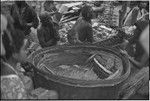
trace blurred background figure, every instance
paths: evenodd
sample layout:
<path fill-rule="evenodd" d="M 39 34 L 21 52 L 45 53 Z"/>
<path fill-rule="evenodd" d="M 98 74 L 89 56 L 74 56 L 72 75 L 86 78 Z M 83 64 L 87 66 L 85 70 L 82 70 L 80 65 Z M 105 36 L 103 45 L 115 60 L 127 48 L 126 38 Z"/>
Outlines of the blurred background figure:
<path fill-rule="evenodd" d="M 142 47 L 144 50 L 146 54 L 144 55 L 149 58 L 149 24 L 144 30 L 140 36 L 139 40 L 141 45 L 142 45 Z M 148 96 L 149 95 L 150 96 L 149 92 L 150 90 L 149 85 L 150 87 L 150 80 L 148 85 L 148 81 L 143 87 L 140 87 L 142 88 L 138 90 L 138 93 L 142 95 Z M 147 78 L 149 78 L 149 75 L 147 75 Z M 149 63 L 148 65 L 145 66 L 149 67 Z M 148 60 L 149 62 L 149 59 Z M 149 89 L 148 90 L 148 88 L 149 88 Z"/>
<path fill-rule="evenodd" d="M 42 47 L 42 48 L 47 47 L 48 47 L 52 46 L 57 45 L 57 41 L 59 41 L 59 35 L 55 28 L 51 18 L 49 15 L 44 13 L 45 14 L 41 14 L 40 16 L 41 26 L 37 31 L 37 35 L 39 40 L 39 42 Z"/>
<path fill-rule="evenodd" d="M 147 54 L 149 55 L 149 24 L 144 31 L 142 33 L 140 37 L 140 42 Z"/>
<path fill-rule="evenodd" d="M 140 62 L 141 62 L 144 61 L 142 62 L 147 61 L 144 59 L 149 58 L 144 55 L 146 55 L 144 50 L 139 41 L 140 37 L 142 33 L 149 24 L 149 20 L 143 19 L 139 19 L 134 25 L 136 26 L 136 30 L 135 28 L 133 39 L 132 37 L 129 41 L 131 45 L 135 45 L 135 51 L 134 55 L 135 59 L 136 60 Z"/>
<path fill-rule="evenodd" d="M 57 32 L 58 32 L 59 28 L 59 23 L 62 17 L 62 13 L 59 12 L 59 7 L 57 10 L 55 2 L 52 0 L 48 1 L 50 0 L 46 0 L 42 5 L 43 6 L 41 12 L 41 14 L 45 14 L 44 13 L 48 15 L 52 18 L 52 23 L 53 21 L 54 27 L 55 27 Z"/>
<path fill-rule="evenodd" d="M 37 28 L 39 23 L 37 16 L 37 15 L 34 9 L 28 5 L 25 1 L 15 1 L 15 3 L 16 4 L 12 5 L 11 11 L 11 15 L 13 18 L 15 22 L 14 23 L 14 27 L 19 29 L 23 30 L 25 35 L 29 35 L 30 31 L 31 33 L 30 28 L 32 27 Z"/>
<path fill-rule="evenodd" d="M 81 13 L 81 14 L 79 18 L 76 22 L 75 24 L 69 32 L 68 30 L 68 39 L 69 43 L 73 44 L 77 42 L 81 43 L 82 42 L 87 42 L 92 43 L 93 41 L 93 32 L 92 28 L 91 21 L 93 14 L 92 8 L 89 6 L 86 5 L 82 8 Z"/>

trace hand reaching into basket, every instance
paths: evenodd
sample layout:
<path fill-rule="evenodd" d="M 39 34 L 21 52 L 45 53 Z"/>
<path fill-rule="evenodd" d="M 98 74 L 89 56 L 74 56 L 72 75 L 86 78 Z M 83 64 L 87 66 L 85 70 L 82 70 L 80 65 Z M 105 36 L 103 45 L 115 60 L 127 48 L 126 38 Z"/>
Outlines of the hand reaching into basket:
<path fill-rule="evenodd" d="M 24 76 L 24 79 L 23 79 L 26 89 L 28 89 L 27 92 L 28 90 L 28 95 L 29 99 L 58 99 L 58 93 L 56 91 L 52 90 L 48 90 L 41 88 L 33 89 L 34 81 L 33 83 L 31 77 L 32 79 L 34 76 L 34 67 L 35 69 L 34 65 L 28 62 L 24 62 L 26 63 L 22 63 L 21 66 L 25 69 L 25 73 L 24 74 L 28 76 Z M 31 78 L 29 78 L 30 76 Z"/>
<path fill-rule="evenodd" d="M 47 90 L 42 88 L 38 88 L 32 91 L 31 92 L 29 96 L 30 99 L 58 99 L 58 93 L 56 91 L 52 90 Z"/>

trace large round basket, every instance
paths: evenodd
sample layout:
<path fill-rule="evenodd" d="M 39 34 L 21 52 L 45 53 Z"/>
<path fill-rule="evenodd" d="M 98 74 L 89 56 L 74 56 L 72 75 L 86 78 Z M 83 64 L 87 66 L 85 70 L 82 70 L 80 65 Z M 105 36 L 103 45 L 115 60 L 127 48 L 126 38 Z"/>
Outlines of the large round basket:
<path fill-rule="evenodd" d="M 91 45 L 76 45 L 72 46 L 60 46 L 42 49 L 32 54 L 30 58 L 35 66 L 36 67 L 36 71 L 34 79 L 35 87 L 41 87 L 52 90 L 56 90 L 57 91 L 59 95 L 59 99 L 117 99 L 119 94 L 119 90 L 120 88 L 128 77 L 130 73 L 130 65 L 129 61 L 127 57 L 123 56 L 116 50 L 105 47 L 99 47 Z M 54 67 L 61 64 L 81 64 L 90 56 L 86 54 L 91 52 L 101 52 L 106 54 L 107 55 L 112 55 L 119 58 L 122 62 L 123 67 L 122 68 L 122 74 L 118 78 L 106 80 L 100 79 L 102 80 L 82 80 L 64 77 L 62 76 L 55 75 L 51 73 L 45 69 L 39 68 L 42 63 L 48 59 L 55 62 L 51 62 L 50 64 Z"/>

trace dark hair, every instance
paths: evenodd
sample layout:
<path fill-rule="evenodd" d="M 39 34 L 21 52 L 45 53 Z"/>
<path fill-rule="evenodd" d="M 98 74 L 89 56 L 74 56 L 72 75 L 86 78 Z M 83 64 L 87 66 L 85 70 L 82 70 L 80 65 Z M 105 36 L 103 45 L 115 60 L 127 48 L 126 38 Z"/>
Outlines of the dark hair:
<path fill-rule="evenodd" d="M 44 13 L 45 14 L 41 14 L 39 17 L 42 24 L 42 26 L 53 26 L 52 21 L 51 15 L 50 17 L 49 15 Z"/>
<path fill-rule="evenodd" d="M 9 39 L 7 34 L 4 34 L 3 41 L 4 46 L 6 51 L 6 58 L 9 59 L 12 55 L 14 53 L 19 53 L 21 48 L 22 47 L 24 43 L 24 37 L 25 39 L 24 34 L 21 30 L 16 29 L 15 32 L 11 33 L 12 39 L 13 42 L 11 43 L 10 39 Z"/>
<path fill-rule="evenodd" d="M 51 17 L 47 14 L 42 14 L 41 16 L 40 14 L 40 19 L 43 27 L 48 28 L 49 29 L 49 33 L 53 34 L 51 33 L 57 33 L 56 28 L 55 30 L 54 24 Z"/>
<path fill-rule="evenodd" d="M 7 28 L 7 33 L 5 30 L 3 37 L 3 42 L 6 52 L 6 58 L 9 59 L 12 55 L 14 53 L 18 53 L 19 52 L 21 47 L 22 47 L 24 40 L 24 35 L 23 31 L 16 29 L 14 29 L 13 24 L 13 18 L 12 20 L 11 16 L 7 16 L 8 23 Z"/>
<path fill-rule="evenodd" d="M 92 8 L 89 6 L 85 5 L 82 9 L 81 12 L 82 16 L 86 21 L 90 21 L 92 18 Z"/>

